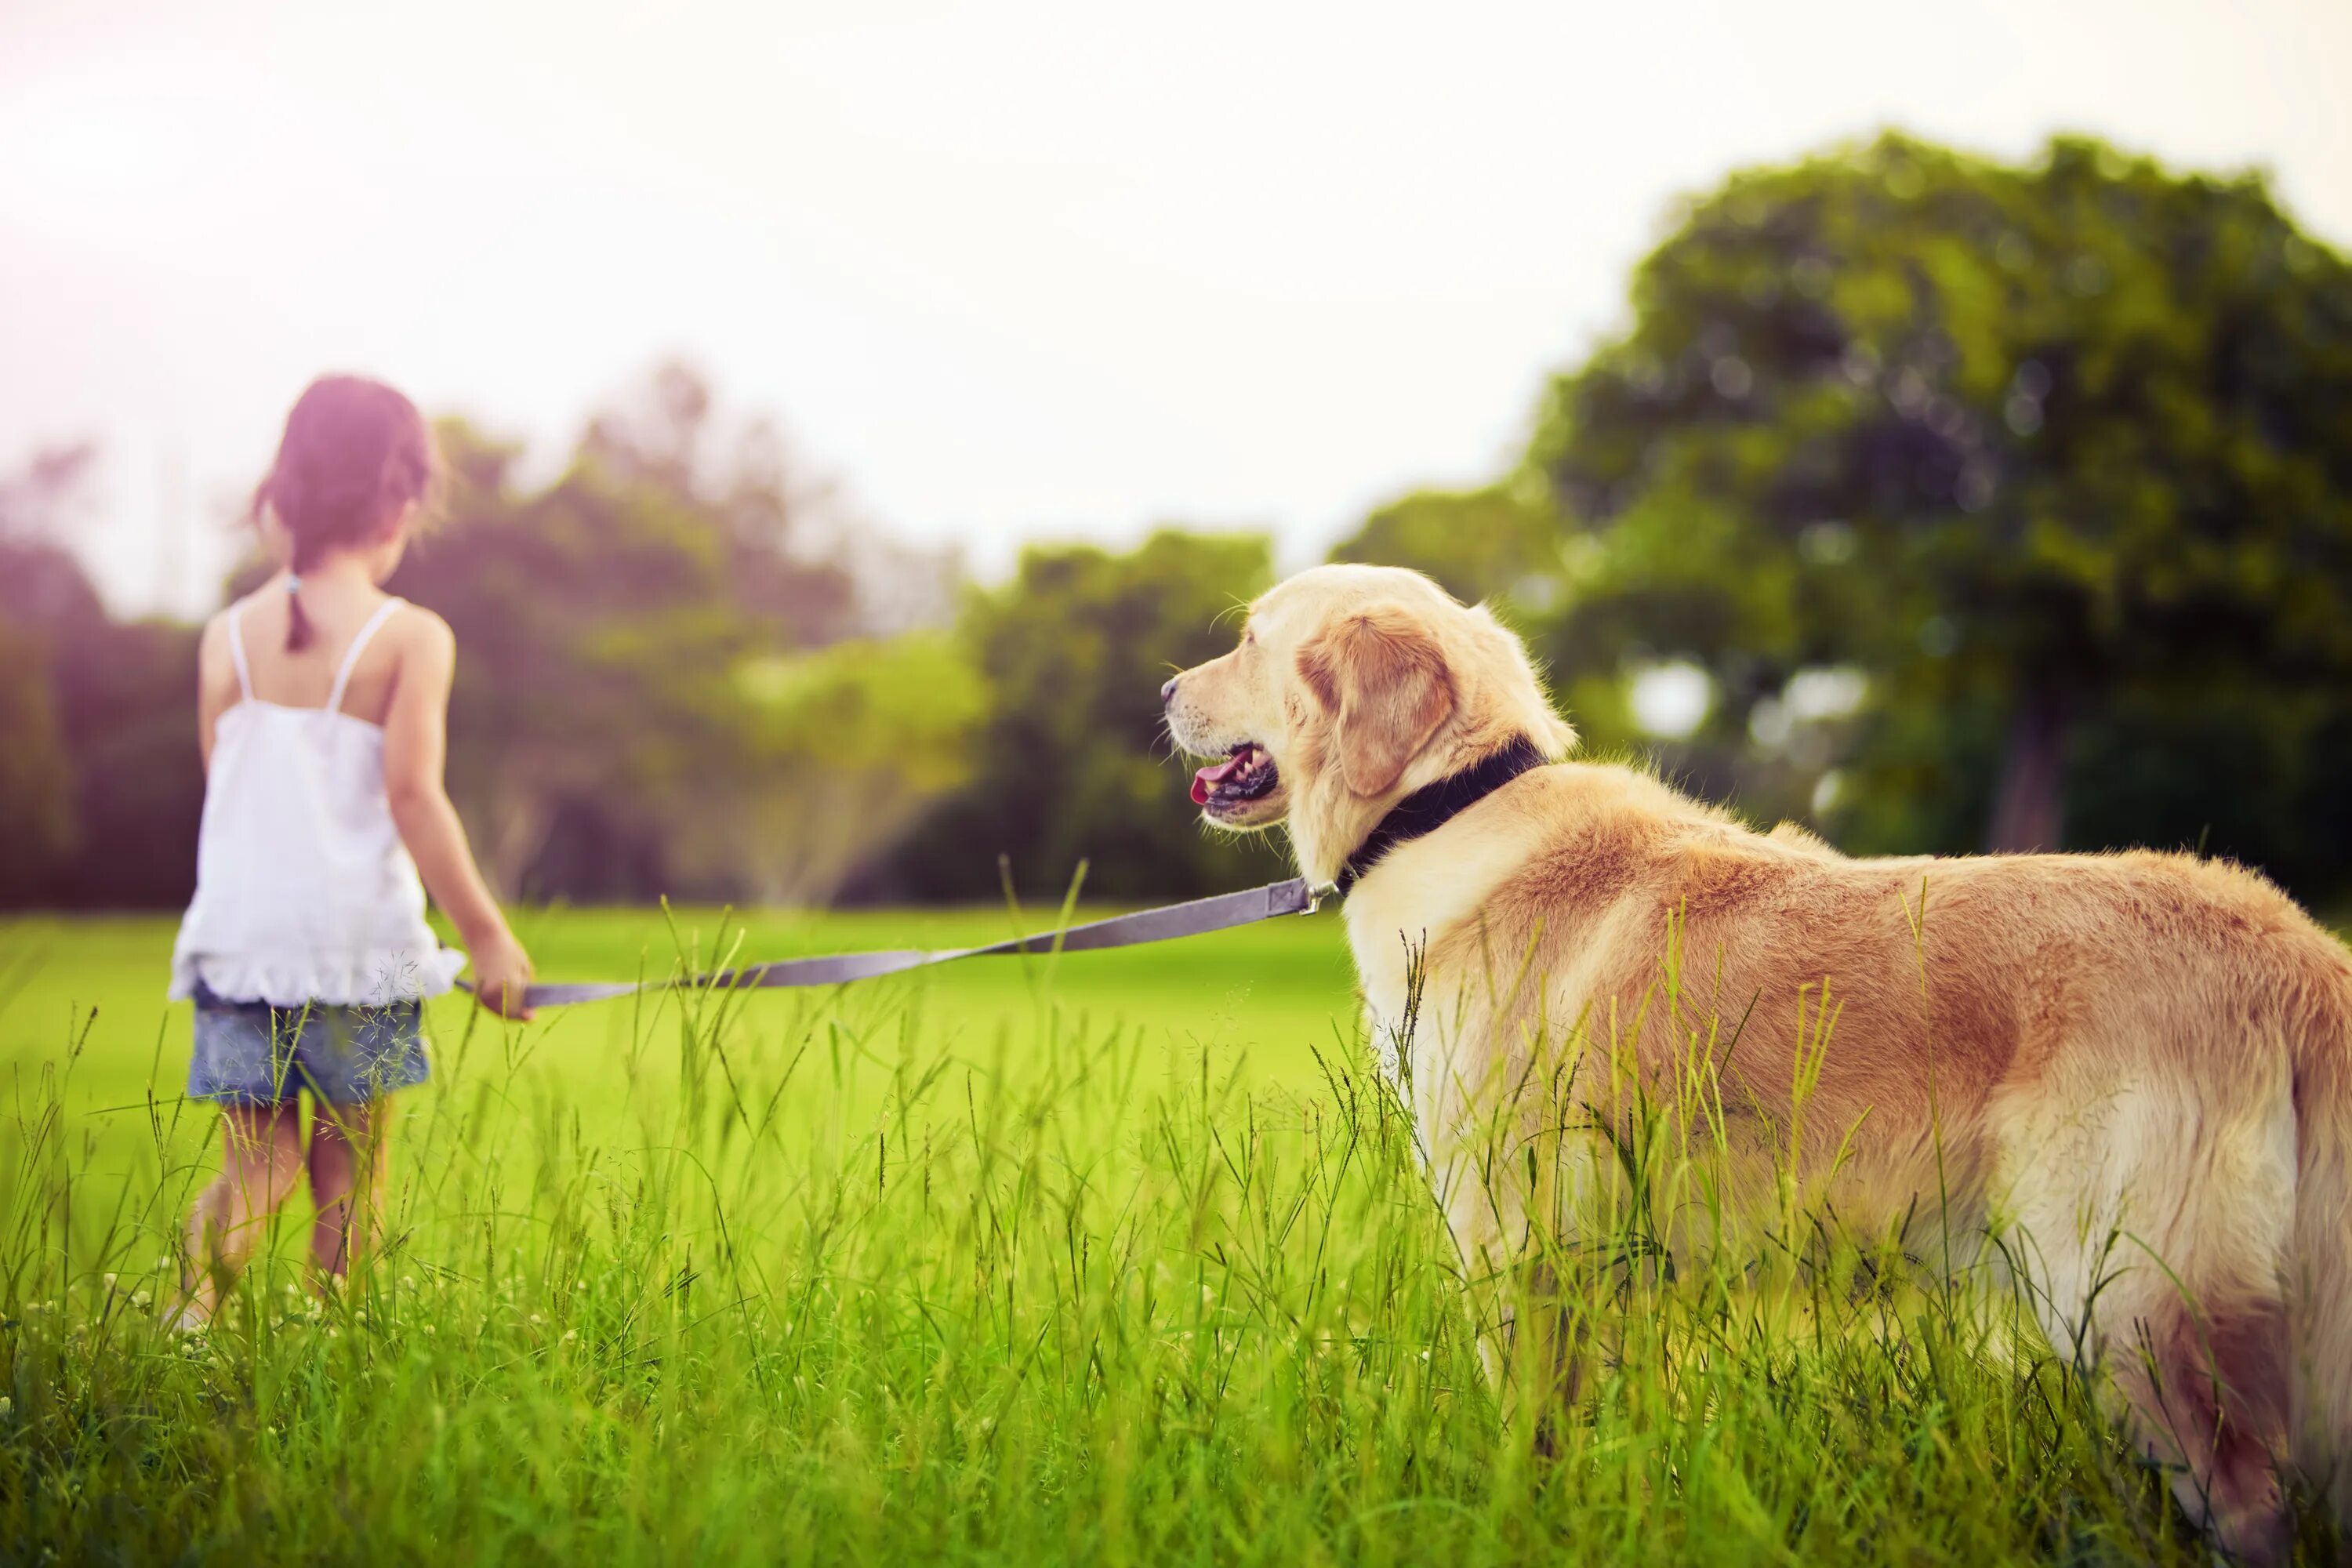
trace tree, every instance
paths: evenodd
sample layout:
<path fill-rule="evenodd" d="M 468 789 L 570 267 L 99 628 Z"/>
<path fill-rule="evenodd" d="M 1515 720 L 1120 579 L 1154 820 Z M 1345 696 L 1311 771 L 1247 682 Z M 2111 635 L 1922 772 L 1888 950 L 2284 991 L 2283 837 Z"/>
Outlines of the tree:
<path fill-rule="evenodd" d="M 941 631 L 912 631 L 888 638 L 844 641 L 816 651 L 752 661 L 740 670 L 739 682 L 753 712 L 745 738 L 747 768 L 731 784 L 732 809 L 693 819 L 730 824 L 730 831 L 685 835 L 687 856 L 726 865 L 764 902 L 827 903 L 856 869 L 900 838 L 926 806 L 971 778 L 974 746 L 990 713 L 990 691 L 961 647 Z"/>
<path fill-rule="evenodd" d="M 1273 868 L 1273 854 L 1262 842 L 1205 834 L 1185 795 L 1183 770 L 1170 764 L 1159 689 L 1170 675 L 1232 647 L 1237 611 L 1273 577 L 1269 542 L 1256 535 L 1207 535 L 1164 530 L 1124 555 L 1088 545 L 1026 549 L 1012 583 L 969 598 L 957 632 L 994 691 L 993 714 L 980 742 L 971 782 L 942 805 L 858 886 L 865 898 L 988 900 L 999 895 L 998 857 L 1006 857 L 1018 888 L 1034 897 L 1058 897 L 1085 860 L 1087 893 L 1110 898 L 1165 897 L 1223 890 Z"/>
<path fill-rule="evenodd" d="M 1570 516 L 1601 543 L 1607 569 L 1551 631 L 1551 651 L 1564 666 L 1634 640 L 1705 661 L 1723 691 L 1717 725 L 1736 736 L 1799 669 L 1851 662 L 1871 673 L 1873 714 L 1858 734 L 1853 780 L 1943 795 L 1928 815 L 1978 820 L 1997 849 L 2101 841 L 2102 825 L 2069 816 L 2064 784 L 2116 715 L 2240 690 L 2303 694 L 2328 709 L 2352 668 L 2352 268 L 2294 228 L 2258 178 L 2181 178 L 2087 141 L 2057 140 L 2033 165 L 2010 168 L 1891 135 L 1868 147 L 1738 176 L 1699 203 L 1636 274 L 1633 330 L 1552 386 L 1528 455 Z M 1991 788 L 1955 805 L 1949 769 L 1917 768 L 1918 745 L 1895 743 L 1906 713 L 1961 714 L 1993 735 Z"/>
<path fill-rule="evenodd" d="M 8 825 L 0 840 L 0 906 L 28 904 L 46 892 L 73 847 L 72 770 L 53 701 L 46 645 L 37 636 L 0 617 L 0 821 Z"/>
<path fill-rule="evenodd" d="M 79 446 L 37 454 L 18 475 L 0 483 L 0 737 L 8 757 L 0 766 L 0 818 L 9 828 L 0 846 L 0 901 L 94 907 L 142 907 L 183 903 L 193 887 L 194 838 L 203 790 L 194 714 L 195 637 L 192 629 L 160 621 L 115 623 L 64 542 L 95 454 Z"/>
<path fill-rule="evenodd" d="M 0 616 L 0 742 L 9 754 L 0 768 L 0 817 L 9 827 L 0 845 L 0 903 L 99 909 L 170 908 L 184 904 L 193 891 L 204 785 L 194 709 L 196 637 L 194 629 L 165 622 L 101 623 L 85 635 L 65 639 L 49 628 L 11 626 Z"/>
<path fill-rule="evenodd" d="M 521 491 L 510 479 L 514 452 L 457 421 L 439 432 L 451 479 L 446 523 L 411 552 L 389 586 L 449 619 L 461 648 L 451 707 L 450 787 L 494 883 L 510 893 L 612 900 L 668 896 L 817 902 L 962 775 L 950 755 L 977 727 L 986 687 L 937 632 L 844 640 L 864 619 L 852 563 L 816 531 L 770 427 L 755 420 L 728 439 L 712 418 L 709 391 L 688 369 L 668 365 L 624 410 L 592 422 L 568 470 L 542 491 Z"/>
<path fill-rule="evenodd" d="M 449 618 L 462 646 L 451 710 L 450 787 L 493 879 L 507 892 L 599 900 L 687 897 L 818 900 L 963 775 L 956 764 L 986 705 L 986 686 L 940 631 L 907 630 L 944 568 L 942 559 L 827 532 L 818 488 L 795 475 L 771 426 L 715 417 L 707 386 L 675 365 L 589 428 L 563 476 L 535 491 L 512 481 L 515 451 L 454 420 L 441 430 L 452 478 L 446 525 L 413 548 L 389 586 Z M 0 902 L 136 907 L 184 903 L 191 889 L 204 783 L 194 726 L 194 627 L 112 619 L 65 544 L 90 453 L 68 447 L 39 455 L 0 483 L 0 809 L 11 830 L 0 847 Z M 858 570 L 887 559 L 896 576 L 884 610 L 867 613 Z M 227 584 L 240 594 L 271 569 L 257 554 Z M 903 636 L 847 637 L 882 623 Z"/>
<path fill-rule="evenodd" d="M 643 384 L 592 418 L 579 443 L 578 462 L 619 488 L 661 495 L 716 523 L 727 554 L 734 600 L 748 613 L 768 623 L 774 635 L 803 647 L 821 646 L 860 630 L 857 585 L 848 558 L 836 488 L 824 477 L 802 469 L 774 422 L 764 417 L 722 420 L 713 390 L 699 371 L 681 361 L 658 364 Z"/>
<path fill-rule="evenodd" d="M 511 489 L 501 453 L 458 425 L 441 429 L 454 479 L 447 523 L 412 551 L 388 587 L 445 616 L 456 631 L 461 656 L 451 706 L 450 789 L 477 834 L 486 872 L 509 893 L 567 891 L 577 897 L 674 892 L 660 847 L 680 784 L 734 742 L 729 672 L 742 659 L 774 648 L 733 600 L 727 540 L 709 520 L 660 488 L 614 478 L 584 458 L 546 491 L 525 496 Z"/>
<path fill-rule="evenodd" d="M 1329 560 L 1405 566 L 1427 574 L 1463 602 L 1509 601 L 1540 613 L 1554 608 L 1559 595 L 1564 523 L 1541 477 L 1530 474 L 1518 480 L 1466 491 L 1424 490 L 1409 494 L 1375 510 L 1355 532 L 1332 549 Z"/>
<path fill-rule="evenodd" d="M 88 447 L 37 452 L 19 473 L 0 480 L 0 821 L 9 826 L 0 839 L 0 904 L 28 904 L 50 890 L 78 837 L 72 801 L 74 770 L 55 700 L 51 644 L 59 628 L 104 619 L 98 599 L 71 557 L 47 537 L 91 461 Z"/>

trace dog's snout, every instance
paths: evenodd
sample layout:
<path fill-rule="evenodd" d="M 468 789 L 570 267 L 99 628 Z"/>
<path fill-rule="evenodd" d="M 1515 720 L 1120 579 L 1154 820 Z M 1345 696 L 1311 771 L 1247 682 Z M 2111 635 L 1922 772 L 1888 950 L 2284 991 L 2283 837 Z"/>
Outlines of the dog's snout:
<path fill-rule="evenodd" d="M 1177 689 L 1180 678 L 1170 678 L 1160 689 L 1160 695 L 1164 705 L 1172 700 Z"/>

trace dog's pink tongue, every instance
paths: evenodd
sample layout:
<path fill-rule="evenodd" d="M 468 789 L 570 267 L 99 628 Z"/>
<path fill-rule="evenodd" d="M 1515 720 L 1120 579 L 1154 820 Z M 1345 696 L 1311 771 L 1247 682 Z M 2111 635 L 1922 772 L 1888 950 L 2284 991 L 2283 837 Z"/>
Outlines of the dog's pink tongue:
<path fill-rule="evenodd" d="M 1245 752 L 1230 758 L 1223 763 L 1197 770 L 1191 790 L 1191 798 L 1195 805 L 1206 804 L 1213 789 L 1241 767 L 1247 755 Z"/>

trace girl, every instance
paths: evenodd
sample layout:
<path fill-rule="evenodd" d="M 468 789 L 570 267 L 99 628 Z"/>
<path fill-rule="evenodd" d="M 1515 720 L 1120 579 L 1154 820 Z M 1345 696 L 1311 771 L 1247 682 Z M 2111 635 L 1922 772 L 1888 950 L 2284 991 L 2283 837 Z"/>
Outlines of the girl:
<path fill-rule="evenodd" d="M 199 725 L 207 773 L 195 894 L 176 942 L 170 994 L 196 1004 L 189 1094 L 223 1108 L 224 1170 L 194 1205 L 180 1323 L 200 1326 L 306 1163 L 298 1097 L 307 1087 L 314 1102 L 307 1171 L 317 1208 L 311 1247 L 321 1284 L 346 1272 L 355 1236 L 373 1235 L 365 1200 L 385 1168 L 385 1096 L 427 1077 L 421 1000 L 447 991 L 469 955 L 481 1004 L 518 1019 L 531 967 L 481 879 L 442 782 L 455 640 L 443 619 L 383 593 L 436 478 L 431 432 L 407 397 L 376 381 L 332 375 L 312 384 L 291 410 L 275 463 L 254 497 L 255 521 L 275 525 L 288 566 L 208 624 L 200 645 Z M 426 889 L 457 927 L 467 953 L 445 952 L 425 918 Z"/>

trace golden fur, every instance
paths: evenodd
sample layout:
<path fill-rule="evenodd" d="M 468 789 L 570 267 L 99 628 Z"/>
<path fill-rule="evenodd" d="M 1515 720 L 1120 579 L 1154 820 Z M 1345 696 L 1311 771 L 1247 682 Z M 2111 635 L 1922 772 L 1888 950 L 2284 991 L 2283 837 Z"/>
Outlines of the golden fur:
<path fill-rule="evenodd" d="M 1853 860 L 1797 828 L 1761 835 L 1635 771 L 1565 763 L 1535 769 L 1374 865 L 1348 897 L 1344 914 L 1373 1037 L 1413 1110 L 1433 1179 L 1466 1260 L 1497 1268 L 1528 1251 L 1531 1226 L 1569 1224 L 1572 1205 L 1493 1156 L 1507 1093 L 1595 1040 L 1625 1041 L 1644 1080 L 1670 1078 L 1697 1014 L 1723 1017 L 1722 1099 L 1765 1173 L 1796 1118 L 1819 1130 L 1797 1173 L 1849 1224 L 1891 1231 L 1916 1214 L 1943 1214 L 1941 1255 L 2003 1264 L 2034 1303 L 2052 1343 L 2105 1358 L 2137 1441 L 2177 1470 L 2176 1494 L 2227 1546 L 2257 1559 L 2278 1555 L 2288 1539 L 2276 1465 L 2288 1457 L 2342 1519 L 2352 1512 L 2352 955 L 2269 883 L 2242 868 L 2167 853 Z M 1286 826 L 1303 873 L 1327 883 L 1395 802 L 1525 734 L 1552 759 L 1574 743 L 1517 640 L 1489 616 L 1403 570 L 1334 565 L 1300 574 L 1253 605 L 1241 647 L 1178 678 L 1168 700 L 1171 733 L 1187 751 L 1208 756 L 1255 742 L 1277 764 L 1279 786 L 1260 800 L 1209 810 L 1220 826 Z M 1612 1116 L 1607 1072 L 1567 1078 L 1587 1112 Z M 1818 1081 L 1801 1101 L 1793 1089 L 1808 1049 L 1820 1055 Z"/>

